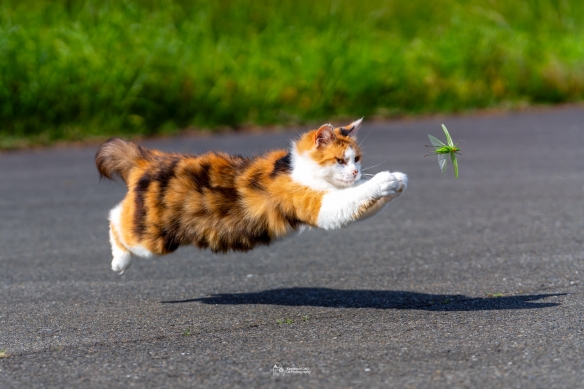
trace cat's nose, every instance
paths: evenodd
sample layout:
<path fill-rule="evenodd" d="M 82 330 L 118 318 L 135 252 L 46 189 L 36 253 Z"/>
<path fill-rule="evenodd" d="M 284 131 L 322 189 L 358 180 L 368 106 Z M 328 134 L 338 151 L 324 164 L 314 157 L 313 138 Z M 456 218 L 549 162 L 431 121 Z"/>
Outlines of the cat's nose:
<path fill-rule="evenodd" d="M 356 176 L 358 174 L 358 170 L 356 169 L 354 169 L 352 173 L 353 173 L 353 176 Z"/>

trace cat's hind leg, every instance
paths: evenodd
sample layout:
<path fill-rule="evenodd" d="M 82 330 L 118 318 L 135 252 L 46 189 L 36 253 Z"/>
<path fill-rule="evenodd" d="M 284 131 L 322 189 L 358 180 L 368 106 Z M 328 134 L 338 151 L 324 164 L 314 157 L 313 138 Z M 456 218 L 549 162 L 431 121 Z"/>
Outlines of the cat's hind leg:
<path fill-rule="evenodd" d="M 132 253 L 120 244 L 115 229 L 110 225 L 110 241 L 112 250 L 112 254 L 113 258 L 111 264 L 112 270 L 118 272 L 121 274 L 131 266 L 133 255 Z"/>
<path fill-rule="evenodd" d="M 120 234 L 121 205 L 118 205 L 110 211 L 110 226 L 109 233 L 113 259 L 111 263 L 112 270 L 118 272 L 121 274 L 130 267 L 133 259 L 133 253 L 126 247 Z"/>

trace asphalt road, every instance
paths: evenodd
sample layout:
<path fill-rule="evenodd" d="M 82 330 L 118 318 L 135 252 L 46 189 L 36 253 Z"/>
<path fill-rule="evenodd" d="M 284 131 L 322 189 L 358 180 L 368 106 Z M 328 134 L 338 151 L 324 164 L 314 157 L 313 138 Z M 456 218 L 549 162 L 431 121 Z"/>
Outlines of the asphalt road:
<path fill-rule="evenodd" d="M 96 146 L 61 148 L 0 154 L 0 351 L 0 388 L 104 387 L 215 388 L 290 387 L 346 388 L 403 387 L 425 388 L 482 387 L 569 388 L 584 387 L 584 301 L 582 291 L 584 268 L 584 108 L 564 108 L 542 112 L 365 124 L 362 133 L 365 165 L 383 164 L 368 171 L 395 170 L 409 174 L 409 189 L 379 216 L 337 232 L 313 230 L 246 254 L 218 255 L 188 247 L 162 259 L 136 260 L 128 272 L 120 276 L 110 270 L 107 213 L 124 195 L 124 185 L 99 181 L 93 161 Z M 148 140 L 145 145 L 173 151 L 200 152 L 213 149 L 249 154 L 286 146 L 297 129 L 289 132 Z M 435 157 L 423 158 L 428 132 L 441 137 L 440 123 L 445 123 L 455 139 L 465 139 L 459 179 L 440 173 Z M 310 373 L 273 376 L 274 364 L 287 368 L 308 368 Z"/>

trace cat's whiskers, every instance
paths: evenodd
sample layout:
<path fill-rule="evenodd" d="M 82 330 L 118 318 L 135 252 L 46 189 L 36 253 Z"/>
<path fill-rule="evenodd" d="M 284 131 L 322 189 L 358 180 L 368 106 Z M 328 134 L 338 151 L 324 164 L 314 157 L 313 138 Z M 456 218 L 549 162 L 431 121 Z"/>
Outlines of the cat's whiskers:
<path fill-rule="evenodd" d="M 359 146 L 360 148 L 362 144 L 371 132 L 371 130 L 368 131 L 368 132 L 362 140 L 360 141 Z"/>
<path fill-rule="evenodd" d="M 388 157 L 385 161 L 379 164 L 365 168 L 361 169 L 361 171 L 370 170 L 368 169 L 374 168 L 378 166 L 382 165 L 387 162 L 389 158 Z"/>

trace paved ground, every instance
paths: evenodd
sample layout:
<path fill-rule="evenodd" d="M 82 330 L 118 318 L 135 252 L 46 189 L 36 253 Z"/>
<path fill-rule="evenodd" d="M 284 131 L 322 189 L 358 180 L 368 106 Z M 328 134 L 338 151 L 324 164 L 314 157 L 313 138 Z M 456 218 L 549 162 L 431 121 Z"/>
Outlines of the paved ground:
<path fill-rule="evenodd" d="M 548 112 L 367 124 L 363 130 L 366 165 L 384 164 L 369 171 L 396 170 L 409 174 L 410 185 L 406 193 L 378 217 L 337 232 L 312 231 L 247 254 L 216 255 L 188 248 L 161 259 L 139 260 L 122 277 L 109 270 L 110 258 L 106 214 L 123 197 L 124 185 L 100 182 L 93 164 L 94 146 L 0 154 L 0 350 L 0 388 L 68 387 L 245 388 L 258 387 L 364 387 L 480 387 L 571 388 L 584 386 L 584 301 L 581 288 L 584 271 L 584 109 L 566 108 Z M 196 152 L 213 149 L 251 153 L 287 145 L 291 133 L 154 140 L 143 143 L 168 150 Z M 455 138 L 467 140 L 460 161 L 460 179 L 442 175 L 434 158 L 423 158 L 428 133 L 441 135 L 439 123 L 445 122 Z M 284 368 L 309 368 L 311 373 L 273 377 L 272 367 L 277 363 Z"/>

